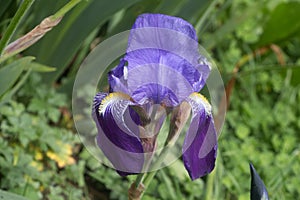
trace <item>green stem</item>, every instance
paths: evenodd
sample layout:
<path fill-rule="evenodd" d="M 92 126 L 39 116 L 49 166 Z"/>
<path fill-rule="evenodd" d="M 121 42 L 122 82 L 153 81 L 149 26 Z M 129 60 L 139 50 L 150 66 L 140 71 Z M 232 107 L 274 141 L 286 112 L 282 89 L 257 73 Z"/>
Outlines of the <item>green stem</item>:
<path fill-rule="evenodd" d="M 135 187 L 138 188 L 138 187 L 143 181 L 145 174 L 146 173 L 141 173 L 137 175 L 135 182 Z"/>
<path fill-rule="evenodd" d="M 147 189 L 157 172 L 161 165 L 164 161 L 166 157 L 169 152 L 169 150 L 173 145 L 174 147 L 174 141 L 171 140 L 168 135 L 163 146 L 163 148 L 156 160 L 153 160 L 153 155 L 151 155 L 151 157 L 148 162 L 148 163 L 144 164 L 144 168 L 143 171 L 151 171 L 148 173 L 143 173 L 136 176 L 136 179 L 134 183 L 135 189 L 135 190 L 131 188 L 129 190 L 130 195 L 131 193 L 135 194 L 135 199 L 141 199 L 143 195 Z M 150 119 L 157 119 L 161 118 L 162 113 L 157 110 L 157 108 L 156 108 L 152 111 Z M 129 197 L 129 199 L 131 198 L 133 197 Z M 169 134 L 171 134 L 170 131 Z M 153 164 L 153 165 L 150 164 L 154 163 Z M 159 113 L 158 115 L 156 114 Z"/>
<path fill-rule="evenodd" d="M 211 174 L 208 175 L 207 184 L 206 184 L 207 186 L 205 192 L 206 190 L 205 200 L 209 200 L 213 199 L 213 192 L 214 180 L 216 172 L 216 170 L 217 169 L 213 170 Z"/>
<path fill-rule="evenodd" d="M 208 7 L 205 11 L 203 15 L 201 17 L 197 24 L 195 26 L 195 30 L 199 33 L 201 29 L 202 27 L 203 29 L 203 25 L 204 23 L 207 19 L 209 15 L 215 7 L 218 1 L 219 0 L 214 0 Z"/>
<path fill-rule="evenodd" d="M 26 180 L 25 188 L 24 188 L 22 196 L 25 196 L 29 185 L 29 179 L 27 175 Z"/>
<path fill-rule="evenodd" d="M 145 192 L 146 190 L 155 176 L 158 171 L 159 170 L 154 170 L 156 171 L 153 171 L 147 174 L 146 178 L 145 178 L 144 182 Z M 143 192 L 141 196 L 142 197 L 144 192 Z"/>
<path fill-rule="evenodd" d="M 34 0 L 24 0 L 23 2 L 12 19 L 12 20 L 4 34 L 0 42 L 0 57 L 3 53 L 4 49 L 7 45 L 14 33 L 17 27 L 21 21 L 24 16 L 31 6 L 33 4 Z"/>
<path fill-rule="evenodd" d="M 55 20 L 62 17 L 68 12 L 76 5 L 82 0 L 72 0 L 68 3 L 53 15 L 51 17 L 52 20 Z"/>
<path fill-rule="evenodd" d="M 155 176 L 158 171 L 158 169 L 165 159 L 169 151 L 168 151 L 170 147 L 168 147 L 167 142 L 163 149 L 155 163 L 153 164 L 152 169 L 154 171 L 149 172 L 146 176 L 144 180 L 144 190 L 141 194 L 140 198 L 142 198 L 143 195 L 149 186 L 151 182 Z"/>

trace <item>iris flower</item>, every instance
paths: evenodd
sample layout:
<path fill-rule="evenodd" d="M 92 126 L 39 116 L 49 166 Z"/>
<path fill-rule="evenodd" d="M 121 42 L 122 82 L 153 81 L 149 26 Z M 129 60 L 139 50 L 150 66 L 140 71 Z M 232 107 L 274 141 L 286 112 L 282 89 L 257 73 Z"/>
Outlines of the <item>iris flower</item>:
<path fill-rule="evenodd" d="M 205 84 L 211 69 L 210 64 L 204 56 L 199 53 L 196 31 L 191 24 L 180 18 L 159 14 L 141 14 L 136 20 L 130 32 L 126 53 L 117 66 L 108 73 L 108 78 L 110 89 L 109 93 L 99 92 L 94 99 L 92 115 L 97 127 L 98 132 L 96 140 L 99 147 L 121 176 L 141 173 L 145 166 L 147 158 L 146 154 L 155 151 L 157 146 L 156 141 L 157 135 L 167 115 L 171 114 L 169 139 L 176 138 L 176 134 L 182 130 L 182 126 L 187 122 L 186 116 L 190 116 L 190 123 L 182 147 L 182 156 L 184 165 L 192 180 L 202 177 L 213 170 L 215 163 L 217 148 L 217 139 L 211 106 L 204 96 L 198 93 Z"/>

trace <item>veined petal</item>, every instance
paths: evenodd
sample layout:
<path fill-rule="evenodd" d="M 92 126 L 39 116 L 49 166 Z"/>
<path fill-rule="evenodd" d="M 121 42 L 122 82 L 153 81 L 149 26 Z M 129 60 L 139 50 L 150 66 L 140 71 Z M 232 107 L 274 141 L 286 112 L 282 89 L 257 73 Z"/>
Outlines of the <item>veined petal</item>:
<path fill-rule="evenodd" d="M 195 30 L 191 24 L 184 20 L 180 18 L 172 16 L 170 16 L 162 14 L 154 14 L 146 13 L 139 16 L 138 17 L 135 22 L 132 28 L 133 29 L 148 27 L 154 27 L 171 29 L 184 34 L 197 41 L 197 36 Z"/>
<path fill-rule="evenodd" d="M 109 81 L 110 85 L 114 91 L 119 91 L 124 92 L 124 88 L 119 85 L 126 86 L 127 90 L 125 93 L 129 94 L 137 103 L 146 103 L 150 101 L 157 103 L 162 103 L 168 106 L 176 106 L 185 99 L 193 92 L 198 91 L 203 87 L 210 71 L 210 65 L 203 56 L 199 53 L 196 33 L 192 25 L 180 18 L 159 14 L 143 14 L 138 17 L 130 33 L 128 44 L 127 52 L 125 56 L 117 67 L 111 71 Z M 118 81 L 123 84 L 116 84 Z M 162 93 L 161 89 L 165 90 Z"/>
<path fill-rule="evenodd" d="M 121 93 L 99 93 L 94 97 L 93 111 L 92 115 L 98 129 L 97 142 L 98 145 L 120 175 L 125 175 L 138 173 L 142 171 L 144 160 L 143 147 L 140 139 L 139 138 L 139 130 L 137 122 L 140 120 L 137 119 L 138 115 L 128 106 L 133 104 L 130 100 L 129 96 Z"/>
<path fill-rule="evenodd" d="M 212 171 L 215 165 L 216 156 L 217 150 L 217 136 L 216 131 L 214 126 L 214 122 L 211 109 L 211 106 L 207 100 L 201 95 L 197 93 L 193 93 L 188 99 L 188 103 L 189 102 L 192 108 L 192 116 L 191 123 L 184 140 L 183 149 L 183 158 L 184 164 L 192 180 L 196 179 L 205 175 Z"/>
<path fill-rule="evenodd" d="M 110 92 L 121 92 L 127 94 L 129 94 L 127 87 L 127 66 L 125 66 L 126 62 L 123 57 L 120 61 L 119 65 L 114 69 L 108 73 L 108 80 L 110 88 Z"/>

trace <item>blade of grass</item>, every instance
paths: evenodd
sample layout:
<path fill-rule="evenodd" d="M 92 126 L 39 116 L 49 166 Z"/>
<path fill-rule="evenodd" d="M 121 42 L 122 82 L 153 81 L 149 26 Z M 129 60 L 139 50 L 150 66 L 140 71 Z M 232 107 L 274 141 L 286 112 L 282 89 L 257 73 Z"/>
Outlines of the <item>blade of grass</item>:
<path fill-rule="evenodd" d="M 78 4 L 81 0 L 72 0 L 64 6 L 57 12 L 53 15 L 46 18 L 37 26 L 32 30 L 22 37 L 18 39 L 10 44 L 4 49 L 4 53 L 1 57 L 0 59 L 0 63 L 7 59 L 8 58 L 26 49 L 35 43 L 39 40 L 49 31 L 59 23 L 64 15 L 71 10 L 74 6 Z"/>
<path fill-rule="evenodd" d="M 176 16 L 178 16 L 186 20 L 192 24 L 195 25 L 199 19 L 203 14 L 207 8 L 207 5 L 208 7 L 210 1 L 208 0 L 196 0 L 198 1 L 190 0 L 186 0 L 188 1 L 184 1 L 184 2 L 180 7 L 180 8 L 176 14 Z"/>
<path fill-rule="evenodd" d="M 112 35 L 117 34 L 123 31 L 129 30 L 134 22 L 137 16 L 142 13 L 153 13 L 155 9 L 156 9 L 160 2 L 159 0 L 151 0 L 147 1 L 144 1 L 138 2 L 132 6 L 127 9 L 125 13 L 123 13 L 122 19 L 109 31 L 109 35 Z"/>
<path fill-rule="evenodd" d="M 156 13 L 168 14 L 171 15 L 176 16 L 177 14 L 180 10 L 188 1 L 176 0 L 163 0 L 165 1 L 161 1 L 161 2 L 157 7 L 155 10 Z"/>
<path fill-rule="evenodd" d="M 26 57 L 19 59 L 0 69 L 0 97 L 8 91 L 14 85 L 21 75 L 25 67 L 26 66 L 30 64 L 30 62 L 35 58 L 31 57 Z"/>
<path fill-rule="evenodd" d="M 3 36 L 0 42 L 0 56 L 2 56 L 4 49 L 9 42 L 22 19 L 31 6 L 33 4 L 34 0 L 24 0 L 23 2 L 17 11 L 11 22 L 8 27 Z"/>
<path fill-rule="evenodd" d="M 9 101 L 12 97 L 21 87 L 25 82 L 32 71 L 30 68 L 21 79 L 11 90 L 3 95 L 0 100 L 0 105 L 4 104 L 4 103 Z"/>
<path fill-rule="evenodd" d="M 68 3 L 62 8 L 53 15 L 51 17 L 52 20 L 55 20 L 62 17 L 68 12 L 82 0 L 73 0 Z"/>

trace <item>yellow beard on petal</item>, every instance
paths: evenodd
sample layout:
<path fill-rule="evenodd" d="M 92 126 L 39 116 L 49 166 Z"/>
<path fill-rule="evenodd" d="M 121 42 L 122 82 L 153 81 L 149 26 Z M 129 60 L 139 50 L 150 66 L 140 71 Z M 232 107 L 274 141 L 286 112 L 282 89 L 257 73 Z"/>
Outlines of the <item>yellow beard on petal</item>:
<path fill-rule="evenodd" d="M 194 92 L 195 93 L 192 93 L 189 97 L 194 101 L 199 104 L 202 104 L 205 108 L 205 109 L 208 114 L 211 114 L 211 111 L 212 109 L 210 104 L 206 97 L 205 98 L 202 94 Z"/>
<path fill-rule="evenodd" d="M 115 93 L 109 93 L 102 101 L 99 107 L 99 113 L 103 113 L 106 109 L 106 107 L 110 104 L 114 103 L 115 101 L 124 99 L 125 100 L 131 100 L 130 96 L 126 94 L 117 92 L 113 92 Z"/>

